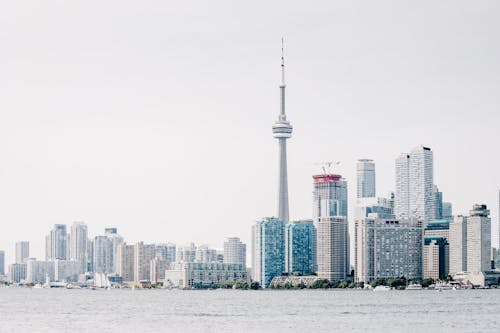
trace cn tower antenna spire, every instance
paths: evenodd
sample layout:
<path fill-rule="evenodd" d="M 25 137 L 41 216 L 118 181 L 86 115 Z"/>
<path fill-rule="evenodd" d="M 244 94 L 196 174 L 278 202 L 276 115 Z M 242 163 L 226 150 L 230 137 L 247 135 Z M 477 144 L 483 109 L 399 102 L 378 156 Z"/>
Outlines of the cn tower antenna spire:
<path fill-rule="evenodd" d="M 282 76 L 282 86 L 285 86 L 285 72 L 284 55 L 284 38 L 282 38 L 281 41 L 282 46 L 281 49 L 281 58 Z"/>

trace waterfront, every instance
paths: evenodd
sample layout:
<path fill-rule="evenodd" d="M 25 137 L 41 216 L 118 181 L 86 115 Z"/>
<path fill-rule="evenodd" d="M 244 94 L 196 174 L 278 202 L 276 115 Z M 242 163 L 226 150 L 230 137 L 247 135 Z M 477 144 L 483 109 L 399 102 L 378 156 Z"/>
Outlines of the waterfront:
<path fill-rule="evenodd" d="M 101 332 L 260 332 L 310 331 L 319 332 L 424 332 L 496 332 L 500 331 L 500 290 L 420 291 L 394 291 L 379 293 L 368 291 L 346 290 L 246 291 L 224 290 L 188 291 L 170 290 L 84 290 L 9 288 L 0 288 L 0 332 Z"/>

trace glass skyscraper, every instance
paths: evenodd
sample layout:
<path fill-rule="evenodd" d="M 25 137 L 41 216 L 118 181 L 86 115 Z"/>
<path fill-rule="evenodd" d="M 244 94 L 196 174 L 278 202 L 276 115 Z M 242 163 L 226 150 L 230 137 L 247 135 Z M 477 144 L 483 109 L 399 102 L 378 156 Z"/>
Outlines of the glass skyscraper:
<path fill-rule="evenodd" d="M 263 288 L 268 287 L 274 277 L 282 275 L 285 271 L 285 224 L 282 219 L 272 218 L 264 218 L 256 223 L 252 227 L 252 266 L 253 280 L 259 282 Z"/>
<path fill-rule="evenodd" d="M 357 198 L 376 197 L 376 190 L 375 167 L 375 163 L 370 159 L 360 159 L 357 163 Z"/>
<path fill-rule="evenodd" d="M 316 229 L 312 220 L 302 220 L 298 221 L 294 221 L 286 225 L 285 230 L 285 249 L 286 253 L 285 260 L 286 272 L 290 274 L 295 273 L 302 275 L 308 275 L 315 272 L 316 254 Z"/>

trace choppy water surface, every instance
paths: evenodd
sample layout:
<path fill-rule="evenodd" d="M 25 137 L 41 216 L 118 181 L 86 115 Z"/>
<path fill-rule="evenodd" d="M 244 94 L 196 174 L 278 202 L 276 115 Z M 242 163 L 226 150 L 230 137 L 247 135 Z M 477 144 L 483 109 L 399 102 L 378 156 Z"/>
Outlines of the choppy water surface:
<path fill-rule="evenodd" d="M 0 332 L 229 332 L 409 332 L 500 332 L 500 290 L 426 291 L 392 291 L 388 292 L 299 290 L 295 291 L 243 291 L 223 290 L 201 291 L 135 290 L 83 290 L 0 288 Z"/>

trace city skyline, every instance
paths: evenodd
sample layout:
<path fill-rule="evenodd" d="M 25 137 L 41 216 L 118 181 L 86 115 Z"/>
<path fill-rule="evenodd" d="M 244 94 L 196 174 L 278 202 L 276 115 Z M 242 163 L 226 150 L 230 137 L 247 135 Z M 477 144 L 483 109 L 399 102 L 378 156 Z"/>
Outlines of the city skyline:
<path fill-rule="evenodd" d="M 6 251 L 6 262 L 13 262 L 15 241 L 29 240 L 33 257 L 43 258 L 44 237 L 53 224 L 70 224 L 74 221 L 86 221 L 91 235 L 98 235 L 106 226 L 118 226 L 128 241 L 162 241 L 207 243 L 221 248 L 225 236 L 236 236 L 249 245 L 249 227 L 261 216 L 275 215 L 277 172 L 276 145 L 269 132 L 280 105 L 275 91 L 279 83 L 279 39 L 285 34 L 287 45 L 288 82 L 287 113 L 294 122 L 294 138 L 288 142 L 288 176 L 291 220 L 312 218 L 310 176 L 321 172 L 315 163 L 327 160 L 342 161 L 337 171 L 348 180 L 349 203 L 355 200 L 356 159 L 373 158 L 377 167 L 377 195 L 385 197 L 394 189 L 394 160 L 398 154 L 422 143 L 434 151 L 434 179 L 447 202 L 452 202 L 455 214 L 466 214 L 473 204 L 484 203 L 491 209 L 492 235 L 498 235 L 498 196 L 500 159 L 494 155 L 498 141 L 498 97 L 499 49 L 493 32 L 499 29 L 492 6 L 474 4 L 474 12 L 464 1 L 452 8 L 430 8 L 423 3 L 414 17 L 406 13 L 396 2 L 384 1 L 379 6 L 390 6 L 399 16 L 383 12 L 377 18 L 351 4 L 344 7 L 324 4 L 309 10 L 302 23 L 286 18 L 283 25 L 270 22 L 283 8 L 273 4 L 254 29 L 255 13 L 239 18 L 253 28 L 243 28 L 226 16 L 223 7 L 207 9 L 211 20 L 222 22 L 196 38 L 200 25 L 176 36 L 175 25 L 184 26 L 166 7 L 146 8 L 153 23 L 132 34 L 130 20 L 112 16 L 113 27 L 107 25 L 109 10 L 105 8 L 92 27 L 82 35 L 83 17 L 75 10 L 63 16 L 58 8 L 1 21 L 2 30 L 14 33 L 18 38 L 5 40 L 0 65 L 5 74 L 0 95 L 0 154 L 4 157 L 0 179 L 1 219 L 7 227 L 0 237 L 0 249 Z M 471 20 L 470 31 L 455 39 L 465 16 Z M 192 207 L 204 211 L 204 220 L 185 217 Z M 305 9 L 292 4 L 283 10 L 292 17 Z M 423 11 L 430 16 L 424 28 L 417 16 Z M 124 4 L 124 18 L 135 16 L 134 9 Z M 406 21 L 396 32 L 390 24 L 395 19 Z M 55 30 L 45 19 L 67 27 Z M 449 29 L 442 29 L 442 16 L 446 16 Z M 470 12 L 481 13 L 481 22 Z M 221 237 L 214 229 L 227 230 Z M 498 237 L 493 236 L 493 245 L 498 246 Z M 478 149 L 488 155 L 480 159 Z M 18 4 L 8 4 L 21 12 Z M 32 36 L 30 28 L 41 32 Z"/>

